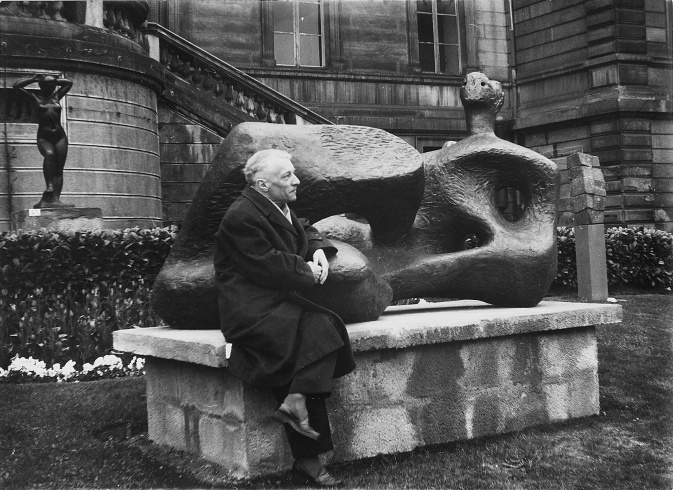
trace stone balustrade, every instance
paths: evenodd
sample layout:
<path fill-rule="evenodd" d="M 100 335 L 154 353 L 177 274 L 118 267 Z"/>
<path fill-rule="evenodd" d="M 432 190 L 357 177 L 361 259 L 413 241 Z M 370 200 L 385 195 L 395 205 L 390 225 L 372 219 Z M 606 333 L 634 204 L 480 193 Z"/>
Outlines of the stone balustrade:
<path fill-rule="evenodd" d="M 149 6 L 147 2 L 136 1 L 116 2 L 103 2 L 103 25 L 109 30 L 123 36 L 138 42 L 140 38 L 139 28 L 145 20 L 149 11 Z"/>
<path fill-rule="evenodd" d="M 333 124 L 331 121 L 313 112 L 214 56 L 183 38 L 157 24 L 149 23 L 143 30 L 148 51 L 170 72 L 199 90 L 220 99 L 258 121 L 276 124 L 296 124 L 304 121 L 315 124 Z M 157 53 L 152 48 L 158 43 Z"/>
<path fill-rule="evenodd" d="M 54 20 L 54 21 L 65 22 L 70 20 L 62 15 L 65 6 L 63 1 L 56 1 L 52 2 L 42 1 L 10 1 L 0 3 L 0 15 L 11 15 L 23 17 L 29 17 Z"/>
<path fill-rule="evenodd" d="M 228 103 L 262 122 L 280 124 L 293 123 L 292 114 L 280 107 L 259 96 L 253 95 L 250 90 L 244 88 L 222 73 L 199 61 L 192 56 L 162 42 L 160 61 L 164 67 L 201 90 L 212 93 L 215 97 L 223 97 Z"/>
<path fill-rule="evenodd" d="M 102 27 L 112 32 L 135 41 L 139 43 L 140 37 L 139 28 L 146 20 L 149 9 L 149 3 L 145 1 L 117 1 L 109 2 L 97 0 L 91 0 L 87 2 L 41 1 L 13 1 L 0 3 L 0 15 L 33 18 L 69 23 L 90 25 L 94 27 Z"/>
<path fill-rule="evenodd" d="M 150 4 L 145 1 L 115 1 L 89 0 L 80 2 L 48 1 L 13 1 L 0 3 L 0 15 L 44 20 L 99 28 L 141 44 L 152 57 L 163 65 L 166 71 L 172 73 L 198 90 L 220 99 L 255 120 L 276 124 L 300 124 L 304 122 L 316 124 L 333 124 L 329 120 L 299 104 L 157 24 L 145 24 Z M 157 53 L 152 52 L 153 39 L 158 46 Z"/>

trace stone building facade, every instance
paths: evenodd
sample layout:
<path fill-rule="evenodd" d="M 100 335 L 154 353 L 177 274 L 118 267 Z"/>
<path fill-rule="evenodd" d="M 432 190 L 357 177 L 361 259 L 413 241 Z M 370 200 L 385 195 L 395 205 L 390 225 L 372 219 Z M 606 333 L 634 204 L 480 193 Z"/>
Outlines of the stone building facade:
<path fill-rule="evenodd" d="M 160 0 L 152 2 L 152 19 L 337 124 L 352 124 L 378 127 L 398 135 L 420 151 L 437 150 L 445 141 L 463 138 L 466 127 L 458 93 L 465 72 L 477 70 L 501 82 L 508 97 L 498 117 L 499 135 L 555 159 L 582 152 L 599 157 L 607 183 L 606 224 L 627 226 L 650 225 L 673 231 L 673 38 L 673 3 L 669 0 L 450 0 L 381 0 L 263 1 L 237 2 Z M 302 59 L 302 41 L 307 51 L 315 37 L 305 33 L 318 33 L 319 40 L 312 59 Z"/>
<path fill-rule="evenodd" d="M 180 222 L 215 151 L 232 126 L 244 120 L 291 123 L 351 124 L 378 127 L 398 136 L 423 153 L 466 136 L 465 119 L 458 95 L 465 73 L 477 70 L 501 82 L 507 97 L 497 119 L 497 135 L 559 160 L 581 151 L 598 157 L 607 182 L 606 225 L 673 227 L 673 3 L 669 0 L 268 0 L 177 0 L 123 1 L 86 0 L 75 2 L 3 2 L 0 8 L 3 84 L 0 89 L 4 130 L 0 189 L 0 229 L 9 228 L 9 211 L 27 207 L 40 196 L 40 156 L 33 144 L 34 122 L 12 109 L 11 83 L 27 73 L 52 71 L 76 79 L 72 92 L 65 98 L 64 124 L 72 141 L 63 196 L 79 205 L 101 207 L 108 227 Z"/>

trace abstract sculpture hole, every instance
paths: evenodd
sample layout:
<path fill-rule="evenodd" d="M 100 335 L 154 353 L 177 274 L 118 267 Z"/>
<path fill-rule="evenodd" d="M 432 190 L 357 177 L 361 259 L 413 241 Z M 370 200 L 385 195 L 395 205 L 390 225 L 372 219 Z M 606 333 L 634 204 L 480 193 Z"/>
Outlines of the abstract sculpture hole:
<path fill-rule="evenodd" d="M 464 239 L 463 246 L 464 250 L 467 250 L 480 247 L 482 244 L 482 240 L 477 234 L 472 233 L 465 236 Z"/>
<path fill-rule="evenodd" d="M 518 189 L 511 187 L 502 187 L 497 190 L 495 195 L 497 208 L 503 218 L 511 222 L 515 222 L 521 219 L 525 213 L 526 205 L 526 200 L 524 194 Z"/>

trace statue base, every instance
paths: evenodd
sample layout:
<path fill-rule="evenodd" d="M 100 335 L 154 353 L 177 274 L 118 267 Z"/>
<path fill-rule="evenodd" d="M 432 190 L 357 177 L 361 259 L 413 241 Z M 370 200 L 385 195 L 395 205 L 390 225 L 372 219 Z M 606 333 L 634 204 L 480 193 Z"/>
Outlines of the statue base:
<path fill-rule="evenodd" d="M 42 209 L 49 208 L 71 208 L 76 206 L 74 205 L 61 202 L 60 200 L 54 197 L 54 191 L 44 191 L 43 195 L 40 201 L 33 206 L 33 208 L 38 208 Z"/>
<path fill-rule="evenodd" d="M 622 311 L 619 305 L 543 301 L 533 308 L 501 308 L 471 300 L 389 307 L 378 320 L 346 325 L 357 365 L 355 372 L 336 381 L 328 405 L 335 449 L 327 458 L 333 463 L 411 451 L 420 447 L 522 430 L 532 426 L 594 415 L 600 412 L 596 325 L 622 322 Z M 211 460 L 235 477 L 250 478 L 277 474 L 289 470 L 293 462 L 282 426 L 271 417 L 276 405 L 270 390 L 252 386 L 233 377 L 227 369 L 230 348 L 219 329 L 202 330 L 155 327 L 113 331 L 113 348 L 146 357 L 148 432 L 150 441 Z"/>
<path fill-rule="evenodd" d="M 103 225 L 102 212 L 100 208 L 56 207 L 52 208 L 36 208 L 24 210 L 12 213 L 11 220 L 13 230 L 19 230 L 29 231 L 38 230 L 45 228 L 60 231 L 77 231 L 97 229 L 102 229 Z"/>

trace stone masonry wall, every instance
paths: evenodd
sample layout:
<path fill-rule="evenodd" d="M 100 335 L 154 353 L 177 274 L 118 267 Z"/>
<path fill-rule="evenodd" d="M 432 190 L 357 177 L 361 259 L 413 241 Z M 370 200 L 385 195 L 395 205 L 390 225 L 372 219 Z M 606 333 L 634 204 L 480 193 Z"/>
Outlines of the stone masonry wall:
<path fill-rule="evenodd" d="M 159 118 L 159 139 L 161 166 L 162 215 L 164 224 L 181 224 L 191 204 L 193 196 L 201 182 L 220 144 L 224 138 L 211 130 L 159 104 L 158 112 Z"/>
<path fill-rule="evenodd" d="M 339 381 L 328 404 L 336 449 L 331 459 L 335 462 L 410 450 L 419 446 L 501 433 L 539 424 L 596 414 L 599 410 L 596 344 L 594 326 L 573 329 L 416 346 L 404 349 L 371 350 L 356 352 L 357 371 Z M 270 418 L 275 403 L 269 391 L 248 386 L 227 375 L 226 368 L 214 368 L 149 357 L 147 362 L 148 378 L 147 393 L 150 437 L 153 441 L 200 455 L 225 467 L 235 476 L 252 476 L 283 471 L 291 465 L 291 458 L 281 426 Z"/>
<path fill-rule="evenodd" d="M 593 326 L 583 329 L 550 332 L 540 335 L 523 335 L 417 347 L 411 349 L 376 351 L 358 354 L 358 369 L 340 383 L 331 400 L 336 447 L 334 459 L 340 461 L 394 452 L 407 451 L 419 446 L 472 438 L 516 430 L 538 424 L 595 414 L 599 411 L 596 344 Z"/>

